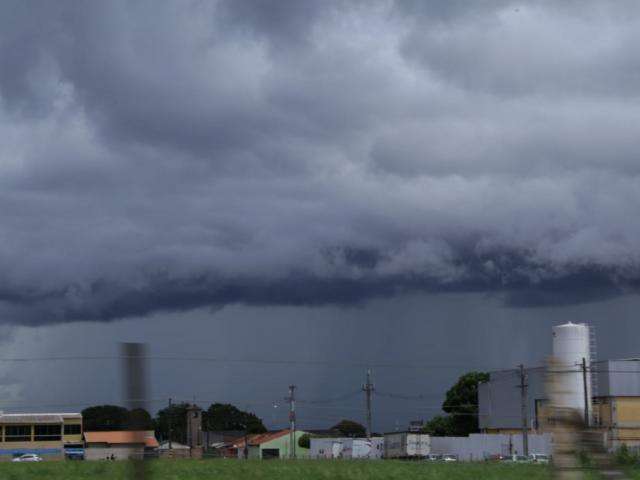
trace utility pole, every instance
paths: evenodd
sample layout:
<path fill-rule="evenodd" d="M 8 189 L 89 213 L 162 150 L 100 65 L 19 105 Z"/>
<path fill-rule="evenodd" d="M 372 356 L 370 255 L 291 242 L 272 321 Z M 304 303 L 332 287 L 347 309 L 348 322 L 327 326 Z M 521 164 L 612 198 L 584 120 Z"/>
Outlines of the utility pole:
<path fill-rule="evenodd" d="M 248 436 L 248 427 L 245 423 L 244 434 L 244 446 L 243 451 L 244 459 L 247 460 L 249 459 L 249 455 Z"/>
<path fill-rule="evenodd" d="M 290 432 L 290 458 L 295 460 L 296 456 L 295 433 L 296 425 L 295 400 L 295 393 L 296 385 L 289 385 L 289 396 L 285 398 L 289 403 L 289 410 Z"/>
<path fill-rule="evenodd" d="M 528 430 L 527 407 L 527 390 L 526 375 L 524 365 L 520 363 L 519 367 L 520 383 L 519 387 L 521 391 L 521 406 L 522 428 L 522 432 L 523 454 L 528 457 L 529 453 L 528 444 Z"/>
<path fill-rule="evenodd" d="M 372 393 L 374 390 L 374 386 L 371 382 L 371 370 L 368 368 L 366 376 L 366 382 L 362 388 L 365 393 L 366 401 L 366 432 L 367 438 L 371 438 L 372 434 Z"/>
<path fill-rule="evenodd" d="M 145 344 L 139 343 L 121 343 L 121 351 L 124 385 L 123 391 L 126 396 L 124 402 L 130 411 L 138 408 L 147 409 L 147 393 L 148 389 L 147 378 L 147 373 L 148 369 L 146 361 L 147 357 Z M 137 480 L 143 480 L 151 478 L 147 471 L 148 463 L 144 461 L 145 457 L 143 451 L 133 459 L 133 466 L 129 478 Z M 133 431 L 139 431 L 144 429 L 142 418 L 134 416 L 130 419 L 129 427 Z"/>
<path fill-rule="evenodd" d="M 243 451 L 244 459 L 247 460 L 249 459 L 249 449 L 248 440 L 249 436 L 248 429 L 248 422 L 244 424 L 244 446 Z M 245 412 L 250 410 L 250 406 L 248 403 L 245 408 Z"/>
<path fill-rule="evenodd" d="M 172 419 L 173 415 L 172 404 L 172 400 L 173 399 L 169 398 L 168 403 L 168 420 L 169 426 L 168 424 L 169 436 L 169 449 L 171 455 L 172 447 L 172 436 L 173 432 Z"/>
<path fill-rule="evenodd" d="M 582 361 L 583 387 L 584 403 L 584 421 L 585 427 L 589 427 L 589 398 L 587 378 L 587 369 L 586 360 L 583 356 Z"/>

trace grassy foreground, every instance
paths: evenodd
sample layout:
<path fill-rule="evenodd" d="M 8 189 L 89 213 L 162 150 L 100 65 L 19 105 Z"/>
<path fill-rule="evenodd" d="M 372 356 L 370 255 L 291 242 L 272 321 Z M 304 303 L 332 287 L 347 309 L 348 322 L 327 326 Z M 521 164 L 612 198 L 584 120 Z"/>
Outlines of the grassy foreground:
<path fill-rule="evenodd" d="M 419 462 L 378 461 L 262 461 L 210 460 L 156 460 L 147 463 L 153 480 L 202 480 L 206 479 L 225 480 L 380 480 L 466 480 L 470 479 L 487 480 L 533 480 L 550 478 L 550 471 L 547 467 L 532 465 L 470 464 L 466 463 L 450 464 Z M 0 479 L 5 480 L 50 479 L 83 480 L 95 479 L 124 480 L 129 478 L 130 466 L 125 462 L 43 462 L 38 464 L 22 463 L 0 463 Z"/>

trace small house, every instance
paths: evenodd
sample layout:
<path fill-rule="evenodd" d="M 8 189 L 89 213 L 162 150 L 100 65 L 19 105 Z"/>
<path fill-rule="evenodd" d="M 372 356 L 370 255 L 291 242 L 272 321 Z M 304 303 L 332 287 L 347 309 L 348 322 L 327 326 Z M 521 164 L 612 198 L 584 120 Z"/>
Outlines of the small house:
<path fill-rule="evenodd" d="M 250 459 L 282 459 L 291 458 L 290 437 L 290 429 L 286 429 L 278 431 L 269 432 L 262 434 L 256 434 L 248 435 L 246 445 L 244 438 L 238 441 L 234 446 L 237 450 L 238 458 L 245 458 L 245 454 Z M 306 432 L 296 430 L 294 434 L 295 448 L 295 458 L 309 458 L 309 449 L 300 447 L 298 443 L 300 439 Z"/>
<path fill-rule="evenodd" d="M 155 456 L 157 455 L 159 444 L 155 437 L 154 431 L 92 431 L 88 432 L 84 432 L 85 444 L 85 460 L 93 460 L 114 459 L 112 460 L 140 459 Z"/>

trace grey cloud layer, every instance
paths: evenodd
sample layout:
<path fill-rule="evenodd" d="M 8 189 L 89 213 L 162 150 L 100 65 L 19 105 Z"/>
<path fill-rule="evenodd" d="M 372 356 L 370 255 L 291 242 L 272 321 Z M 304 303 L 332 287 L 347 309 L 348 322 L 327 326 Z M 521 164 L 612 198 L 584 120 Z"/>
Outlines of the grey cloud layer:
<path fill-rule="evenodd" d="M 640 66 L 634 53 L 640 16 L 632 4 L 582 4 L 579 12 L 547 2 L 532 7 L 503 1 L 469 5 L 465 2 L 220 2 L 208 4 L 197 2 L 5 2 L 0 8 L 0 318 L 6 322 L 32 323 L 113 318 L 237 302 L 256 304 L 347 304 L 408 290 L 505 290 L 508 304 L 524 306 L 597 300 L 634 288 L 640 276 L 640 225 L 634 220 L 640 207 L 638 78 Z"/>

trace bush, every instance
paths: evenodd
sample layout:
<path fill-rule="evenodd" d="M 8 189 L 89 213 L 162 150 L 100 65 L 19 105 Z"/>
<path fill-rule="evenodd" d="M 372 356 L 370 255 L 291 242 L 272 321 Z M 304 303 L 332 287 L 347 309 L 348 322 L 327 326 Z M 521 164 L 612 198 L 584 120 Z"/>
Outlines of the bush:
<path fill-rule="evenodd" d="M 629 449 L 624 443 L 616 452 L 615 455 L 616 462 L 622 465 L 632 465 L 638 463 L 639 459 L 638 454 L 631 451 Z"/>

